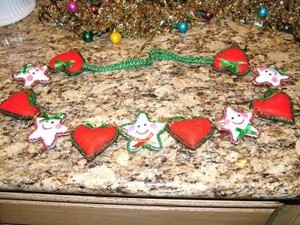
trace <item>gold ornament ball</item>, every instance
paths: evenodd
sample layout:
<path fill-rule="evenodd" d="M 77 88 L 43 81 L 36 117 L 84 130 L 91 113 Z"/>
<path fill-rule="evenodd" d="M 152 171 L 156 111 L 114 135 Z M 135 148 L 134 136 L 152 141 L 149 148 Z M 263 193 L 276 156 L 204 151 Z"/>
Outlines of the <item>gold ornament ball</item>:
<path fill-rule="evenodd" d="M 115 44 L 117 44 L 121 42 L 122 38 L 121 34 L 118 32 L 113 32 L 110 36 L 110 41 Z"/>

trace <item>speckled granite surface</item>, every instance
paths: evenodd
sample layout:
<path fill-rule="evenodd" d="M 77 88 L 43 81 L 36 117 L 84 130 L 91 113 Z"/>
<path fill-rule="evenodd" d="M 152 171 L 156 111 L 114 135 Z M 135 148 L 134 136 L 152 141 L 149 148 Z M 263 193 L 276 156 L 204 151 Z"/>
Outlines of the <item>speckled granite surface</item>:
<path fill-rule="evenodd" d="M 285 92 L 293 97 L 296 125 L 286 124 L 259 119 L 254 119 L 261 132 L 261 137 L 257 139 L 246 138 L 244 143 L 237 146 L 230 143 L 228 136 L 216 131 L 211 139 L 195 151 L 186 150 L 165 132 L 162 136 L 164 149 L 157 153 L 144 150 L 130 155 L 126 149 L 126 140 L 122 137 L 93 161 L 88 163 L 72 145 L 69 135 L 58 140 L 57 147 L 43 154 L 39 153 L 42 147 L 41 143 L 30 144 L 25 141 L 26 137 L 34 128 L 27 122 L 16 120 L 0 114 L 0 190 L 11 190 L 40 192 L 109 195 L 211 198 L 275 199 L 298 198 L 300 182 L 299 178 L 300 130 L 299 106 L 300 98 L 300 48 L 291 35 L 283 33 L 274 34 L 253 26 L 241 25 L 230 21 L 202 23 L 194 27 L 185 35 L 172 34 L 155 38 L 147 44 L 145 39 L 124 39 L 121 45 L 112 45 L 106 36 L 88 44 L 80 40 L 68 31 L 39 23 L 37 18 L 38 14 L 34 12 L 31 16 L 16 24 L 0 28 L 0 102 L 11 94 L 22 89 L 21 83 L 11 81 L 11 75 L 26 63 L 40 64 L 48 62 L 51 57 L 71 49 L 78 49 L 90 64 L 106 64 L 132 58 L 146 56 L 148 50 L 154 47 L 159 47 L 185 55 L 211 56 L 233 44 L 237 44 L 246 49 L 251 65 L 275 65 L 293 76 L 293 81 L 286 86 Z M 241 105 L 238 103 L 261 97 L 266 89 L 251 84 L 252 75 L 237 77 L 215 72 L 209 66 L 199 67 L 190 67 L 171 62 L 156 62 L 154 67 L 101 74 L 86 72 L 80 77 L 68 77 L 61 74 L 53 74 L 51 84 L 34 86 L 40 105 L 51 114 L 65 111 L 68 115 L 67 124 L 71 129 L 85 121 L 99 125 L 104 121 L 120 124 L 130 122 L 140 109 L 147 111 L 152 119 L 158 120 L 160 116 L 169 117 L 180 115 L 190 117 L 199 115 L 207 117 L 214 121 L 221 116 L 225 104 L 232 104 L 241 110 L 248 110 L 248 104 Z"/>

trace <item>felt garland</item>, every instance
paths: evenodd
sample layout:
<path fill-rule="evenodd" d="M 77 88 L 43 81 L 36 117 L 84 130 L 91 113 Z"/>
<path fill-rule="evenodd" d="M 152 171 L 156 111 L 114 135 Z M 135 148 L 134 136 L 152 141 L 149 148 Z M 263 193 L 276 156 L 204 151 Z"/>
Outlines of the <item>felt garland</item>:
<path fill-rule="evenodd" d="M 127 149 L 131 154 L 145 148 L 154 152 L 163 149 L 161 135 L 166 131 L 175 139 L 189 149 L 195 150 L 213 135 L 215 128 L 228 132 L 231 136 L 231 141 L 235 144 L 239 144 L 245 136 L 258 137 L 260 132 L 252 124 L 254 116 L 287 123 L 295 123 L 291 100 L 284 92 L 273 89 L 269 89 L 261 99 L 253 100 L 250 106 L 251 112 L 238 112 L 230 106 L 225 106 L 223 118 L 214 123 L 209 118 L 195 117 L 189 119 L 179 116 L 160 121 L 152 121 L 146 112 L 140 111 L 132 122 L 120 125 L 103 124 L 99 127 L 94 127 L 90 124 L 83 124 L 76 127 L 71 133 L 73 144 L 88 161 L 92 160 L 115 142 L 120 134 L 128 140 Z M 102 72 L 153 66 L 154 61 L 169 60 L 191 65 L 211 65 L 215 70 L 240 75 L 246 74 L 249 70 L 249 64 L 247 56 L 237 45 L 222 51 L 213 57 L 182 56 L 159 48 L 151 49 L 146 58 L 137 58 L 102 66 L 89 65 L 80 53 L 74 50 L 60 54 L 51 59 L 49 63 L 49 69 L 53 72 L 64 72 L 71 76 L 75 76 L 85 71 Z M 45 111 L 42 116 L 38 118 L 39 110 L 35 94 L 32 89 L 16 92 L 0 104 L 0 112 L 18 119 L 30 119 L 37 118 L 35 122 L 35 131 L 30 134 L 27 139 L 29 142 L 42 141 L 46 150 L 54 147 L 58 136 L 69 134 L 68 128 L 63 124 L 67 117 L 63 112 L 50 117 Z M 292 79 L 285 72 L 281 72 L 274 67 L 252 70 L 256 77 L 252 82 L 256 85 L 266 85 L 270 87 L 276 87 Z M 260 78 L 259 71 L 264 71 L 264 75 L 270 73 L 269 69 L 280 76 L 279 81 L 274 78 L 265 80 Z M 34 82 L 28 83 L 24 82 L 24 86 L 29 88 L 38 83 L 44 83 L 50 80 L 40 79 L 32 77 Z M 23 67 L 14 77 L 16 81 L 19 75 L 26 73 L 33 67 L 29 64 Z M 46 75 L 47 68 L 39 66 L 36 71 L 40 70 Z"/>

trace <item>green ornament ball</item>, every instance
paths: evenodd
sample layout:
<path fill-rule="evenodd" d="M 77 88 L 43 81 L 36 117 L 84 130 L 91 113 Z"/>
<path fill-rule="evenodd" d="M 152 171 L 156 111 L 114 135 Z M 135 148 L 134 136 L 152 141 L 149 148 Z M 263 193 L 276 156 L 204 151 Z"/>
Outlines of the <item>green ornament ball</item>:
<path fill-rule="evenodd" d="M 87 0 L 88 3 L 92 5 L 98 5 L 100 2 L 100 0 Z"/>
<path fill-rule="evenodd" d="M 93 35 L 92 31 L 84 31 L 84 33 L 82 35 L 82 39 L 86 42 L 92 42 L 93 40 Z"/>

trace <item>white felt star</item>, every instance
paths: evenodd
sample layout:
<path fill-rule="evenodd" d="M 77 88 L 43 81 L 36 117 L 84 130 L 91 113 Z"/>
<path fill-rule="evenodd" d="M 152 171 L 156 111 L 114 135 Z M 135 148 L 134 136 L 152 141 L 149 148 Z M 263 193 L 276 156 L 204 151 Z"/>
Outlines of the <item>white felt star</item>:
<path fill-rule="evenodd" d="M 218 127 L 219 130 L 223 130 L 231 133 L 231 138 L 233 143 L 238 144 L 241 142 L 243 137 L 245 136 L 258 137 L 259 133 L 257 129 L 251 124 L 253 118 L 253 114 L 252 112 L 242 113 L 235 111 L 232 107 L 228 106 L 225 109 L 224 115 L 222 119 L 218 121 L 219 126 Z"/>
<path fill-rule="evenodd" d="M 47 76 L 47 72 L 48 72 L 47 66 L 40 66 L 34 67 L 30 64 L 23 66 L 22 70 L 17 73 L 13 75 L 14 80 L 21 81 L 23 82 L 25 88 L 26 87 L 31 87 L 38 83 L 46 83 L 50 82 L 51 78 Z"/>
<path fill-rule="evenodd" d="M 65 126 L 63 124 L 67 116 L 58 114 L 58 116 L 43 118 L 45 117 L 38 117 L 35 122 L 35 131 L 30 134 L 27 138 L 29 142 L 33 142 L 40 141 L 42 142 L 46 150 L 47 150 L 54 147 L 56 143 L 56 139 L 60 136 L 67 135 L 68 133 L 68 128 Z"/>
<path fill-rule="evenodd" d="M 141 149 L 142 148 L 146 148 L 150 150 L 158 151 L 158 150 L 162 149 L 162 145 L 161 141 L 160 136 L 165 130 L 165 124 L 158 122 L 151 121 L 148 116 L 145 112 L 140 112 L 137 116 L 135 121 L 131 123 L 123 125 L 122 124 L 123 129 L 124 127 L 125 133 L 123 133 L 129 140 L 127 147 L 129 152 L 135 152 Z"/>
<path fill-rule="evenodd" d="M 292 78 L 284 73 L 280 72 L 273 66 L 269 68 L 265 67 L 261 67 L 253 69 L 252 71 L 256 76 L 252 81 L 254 84 L 258 85 L 262 85 L 266 84 L 267 85 L 276 87 L 280 86 L 283 82 L 287 82 L 288 81 Z"/>

